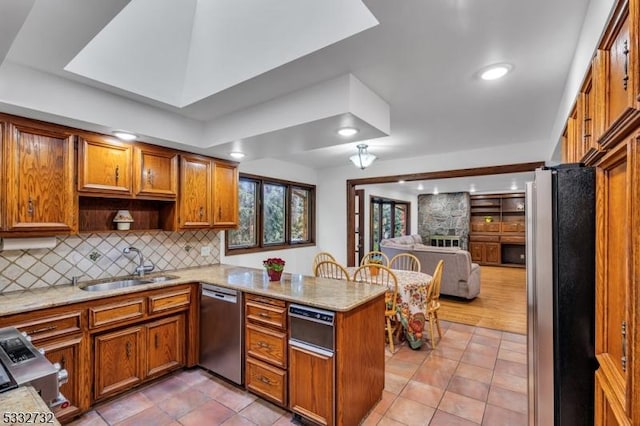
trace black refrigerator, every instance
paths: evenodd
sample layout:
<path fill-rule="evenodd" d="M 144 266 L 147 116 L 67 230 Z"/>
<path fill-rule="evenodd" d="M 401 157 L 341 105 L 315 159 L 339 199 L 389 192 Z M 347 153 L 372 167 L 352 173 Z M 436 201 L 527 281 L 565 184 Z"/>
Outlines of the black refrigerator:
<path fill-rule="evenodd" d="M 569 164 L 552 168 L 542 168 L 535 171 L 535 181 L 527 183 L 526 201 L 527 243 L 526 265 L 527 269 L 529 426 L 572 425 L 594 425 L 594 375 L 597 365 L 594 352 L 595 338 L 595 169 L 578 164 Z"/>

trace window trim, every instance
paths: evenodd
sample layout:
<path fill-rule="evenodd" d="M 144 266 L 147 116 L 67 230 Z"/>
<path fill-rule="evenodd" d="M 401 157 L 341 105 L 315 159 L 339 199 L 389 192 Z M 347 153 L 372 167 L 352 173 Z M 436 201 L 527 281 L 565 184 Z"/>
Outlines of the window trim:
<path fill-rule="evenodd" d="M 385 197 L 373 195 L 370 195 L 369 206 L 369 242 L 370 250 L 374 250 L 374 234 L 373 230 L 374 222 L 374 218 L 373 205 L 376 204 L 380 206 L 379 217 L 380 219 L 382 216 L 382 212 L 381 205 L 391 205 L 391 224 L 392 234 L 395 235 L 395 207 L 398 205 L 403 205 L 406 209 L 406 217 L 405 221 L 406 225 L 406 235 L 411 235 L 411 202 L 409 201 L 393 199 Z M 382 233 L 382 225 L 380 222 L 380 233 Z"/>
<path fill-rule="evenodd" d="M 249 247 L 239 247 L 237 248 L 229 247 L 229 230 L 225 230 L 225 256 L 229 256 L 252 253 L 297 248 L 311 246 L 315 246 L 316 226 L 316 187 L 315 185 L 244 173 L 240 173 L 239 179 L 250 180 L 257 183 L 258 207 L 256 222 L 256 231 L 257 245 Z M 285 192 L 285 244 L 263 244 L 263 231 L 264 229 L 263 218 L 264 211 L 263 206 L 263 190 L 264 184 L 282 185 L 286 187 Z M 309 240 L 301 242 L 291 242 L 291 192 L 293 188 L 302 189 L 310 192 L 309 205 Z"/>

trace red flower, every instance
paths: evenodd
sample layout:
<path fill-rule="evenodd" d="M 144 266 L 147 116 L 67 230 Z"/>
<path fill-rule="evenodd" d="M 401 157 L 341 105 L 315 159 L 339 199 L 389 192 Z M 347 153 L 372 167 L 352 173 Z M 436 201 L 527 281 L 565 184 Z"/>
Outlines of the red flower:
<path fill-rule="evenodd" d="M 263 260 L 263 265 L 266 269 L 270 269 L 276 271 L 281 271 L 283 270 L 285 265 L 285 261 L 283 259 L 279 258 L 269 258 L 265 260 Z"/>

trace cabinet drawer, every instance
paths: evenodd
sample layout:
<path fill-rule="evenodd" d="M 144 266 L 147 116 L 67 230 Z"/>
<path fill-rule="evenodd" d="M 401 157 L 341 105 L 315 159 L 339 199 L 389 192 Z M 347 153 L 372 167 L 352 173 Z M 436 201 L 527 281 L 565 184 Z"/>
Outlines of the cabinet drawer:
<path fill-rule="evenodd" d="M 178 291 L 169 293 L 154 295 L 148 297 L 149 305 L 148 309 L 149 314 L 168 311 L 169 310 L 175 310 L 180 308 L 187 309 L 190 303 L 190 295 L 191 293 L 190 288 Z"/>
<path fill-rule="evenodd" d="M 520 222 L 503 222 L 501 226 L 502 226 L 502 232 L 519 232 L 524 229 L 523 225 L 520 224 Z"/>
<path fill-rule="evenodd" d="M 246 329 L 246 341 L 247 355 L 286 369 L 287 364 L 286 349 L 287 337 L 286 333 L 281 332 L 264 328 L 251 324 L 247 324 Z"/>
<path fill-rule="evenodd" d="M 283 406 L 286 406 L 287 372 L 251 358 L 247 358 L 246 380 L 247 389 Z"/>
<path fill-rule="evenodd" d="M 144 317 L 144 298 L 137 298 L 130 300 L 119 302 L 113 304 L 93 307 L 89 309 L 89 327 L 94 328 L 125 321 Z"/>
<path fill-rule="evenodd" d="M 37 343 L 44 340 L 74 334 L 82 331 L 82 315 L 80 311 L 74 312 L 36 319 L 13 325 L 20 330 L 28 334 L 31 338 L 33 343 Z"/>
<path fill-rule="evenodd" d="M 470 236 L 470 242 L 498 242 L 500 241 L 500 237 L 496 235 L 497 236 L 489 235 L 475 235 L 475 234 Z"/>
<path fill-rule="evenodd" d="M 246 300 L 261 304 L 265 304 L 270 305 L 281 307 L 286 307 L 286 302 L 281 300 L 271 298 L 263 296 L 255 295 L 251 294 L 247 294 L 246 296 Z"/>
<path fill-rule="evenodd" d="M 501 238 L 501 242 L 503 243 L 520 244 L 525 244 L 525 237 L 521 236 L 502 236 Z"/>
<path fill-rule="evenodd" d="M 259 303 L 250 299 L 246 303 L 246 318 L 251 321 L 254 322 L 275 327 L 282 330 L 286 330 L 286 305 L 283 301 L 282 306 Z"/>

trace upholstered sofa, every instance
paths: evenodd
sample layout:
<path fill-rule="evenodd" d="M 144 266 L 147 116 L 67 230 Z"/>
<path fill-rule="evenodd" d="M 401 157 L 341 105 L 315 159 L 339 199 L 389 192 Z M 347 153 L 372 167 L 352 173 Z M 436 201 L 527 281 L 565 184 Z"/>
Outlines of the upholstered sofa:
<path fill-rule="evenodd" d="M 407 252 L 413 254 L 420 260 L 422 272 L 432 275 L 440 258 L 444 261 L 444 266 L 441 284 L 441 294 L 471 299 L 475 298 L 480 293 L 480 268 L 478 264 L 472 263 L 470 253 L 459 248 L 426 246 L 422 244 L 422 239 L 420 235 L 412 235 L 381 240 L 380 245 L 380 250 L 387 255 L 390 259 L 398 253 Z"/>

